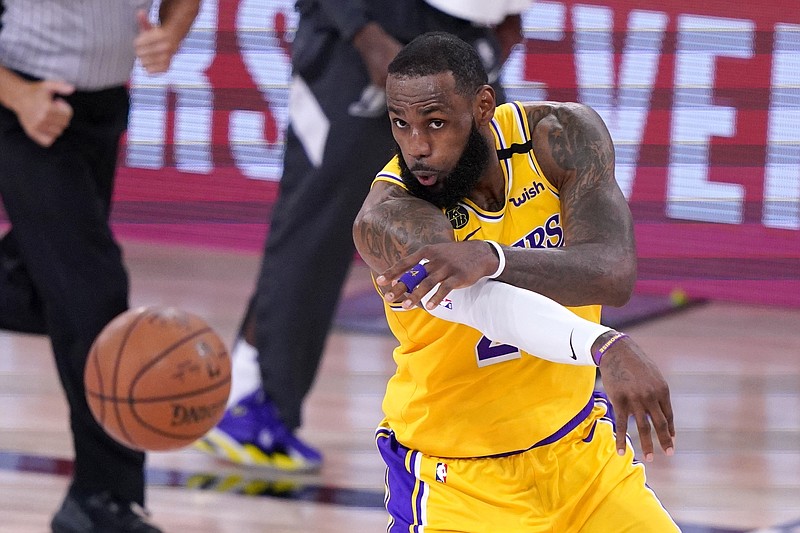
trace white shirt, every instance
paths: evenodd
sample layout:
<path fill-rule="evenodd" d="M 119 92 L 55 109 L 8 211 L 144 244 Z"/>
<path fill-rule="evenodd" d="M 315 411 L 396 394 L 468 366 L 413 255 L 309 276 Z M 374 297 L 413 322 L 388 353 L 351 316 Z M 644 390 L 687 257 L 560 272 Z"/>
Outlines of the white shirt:
<path fill-rule="evenodd" d="M 484 25 L 496 25 L 503 21 L 508 15 L 521 13 L 531 5 L 534 0 L 424 0 L 430 5 L 450 15 Z"/>
<path fill-rule="evenodd" d="M 153 0 L 2 0 L 5 6 L 0 33 L 0 65 L 43 79 L 59 79 L 73 84 L 79 89 L 90 90 L 101 89 L 125 84 L 129 79 L 135 58 L 133 42 L 139 31 L 135 13 L 140 9 L 149 10 Z"/>

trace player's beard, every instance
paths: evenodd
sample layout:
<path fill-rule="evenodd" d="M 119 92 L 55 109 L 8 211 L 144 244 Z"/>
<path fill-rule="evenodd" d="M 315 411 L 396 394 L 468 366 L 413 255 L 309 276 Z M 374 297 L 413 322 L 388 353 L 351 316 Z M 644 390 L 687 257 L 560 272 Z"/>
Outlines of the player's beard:
<path fill-rule="evenodd" d="M 490 152 L 486 141 L 473 121 L 472 127 L 462 154 L 451 172 L 445 176 L 441 176 L 434 187 L 422 185 L 411 171 L 432 170 L 422 165 L 415 165 L 413 169 L 408 167 L 402 155 L 400 147 L 396 144 L 396 151 L 401 172 L 401 179 L 412 195 L 428 201 L 440 208 L 447 209 L 454 207 L 464 198 L 468 196 L 479 181 L 488 165 Z"/>

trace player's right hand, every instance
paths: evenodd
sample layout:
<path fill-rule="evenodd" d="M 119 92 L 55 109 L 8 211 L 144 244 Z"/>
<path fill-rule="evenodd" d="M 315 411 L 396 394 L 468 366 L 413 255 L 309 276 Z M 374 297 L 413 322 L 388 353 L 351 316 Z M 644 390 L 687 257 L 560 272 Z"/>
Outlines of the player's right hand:
<path fill-rule="evenodd" d="M 15 107 L 15 111 L 22 127 L 28 137 L 41 146 L 50 147 L 61 135 L 69 125 L 73 115 L 73 108 L 60 96 L 67 96 L 73 93 L 75 89 L 73 85 L 62 81 L 46 80 L 47 81 L 31 82 L 28 89 Z"/>
<path fill-rule="evenodd" d="M 471 241 L 434 243 L 424 246 L 400 260 L 376 277 L 376 282 L 384 293 L 384 298 L 389 302 L 396 303 L 402 301 L 402 307 L 409 309 L 419 305 L 423 297 L 437 285 L 440 286 L 427 303 L 427 309 L 434 309 L 452 290 L 470 286 L 496 270 L 498 260 L 490 244 L 481 240 Z M 427 275 L 417 286 L 410 291 L 400 278 L 407 271 L 424 259 Z"/>
<path fill-rule="evenodd" d="M 376 22 L 370 22 L 357 32 L 352 41 L 362 58 L 367 69 L 372 84 L 382 89 L 385 88 L 389 64 L 404 46 L 390 35 Z"/>

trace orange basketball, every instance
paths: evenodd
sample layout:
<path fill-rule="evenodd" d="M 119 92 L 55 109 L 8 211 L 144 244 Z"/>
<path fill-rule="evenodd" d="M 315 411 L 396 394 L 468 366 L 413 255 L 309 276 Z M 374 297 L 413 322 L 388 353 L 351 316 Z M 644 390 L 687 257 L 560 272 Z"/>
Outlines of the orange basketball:
<path fill-rule="evenodd" d="M 176 449 L 189 445 L 216 425 L 224 413 L 231 385 L 231 360 L 223 341 L 202 318 L 182 310 L 170 307 L 142 307 L 124 312 L 110 322 L 97 337 L 91 348 L 85 370 L 86 399 L 93 415 L 110 436 L 128 447 L 145 451 L 160 451 Z"/>

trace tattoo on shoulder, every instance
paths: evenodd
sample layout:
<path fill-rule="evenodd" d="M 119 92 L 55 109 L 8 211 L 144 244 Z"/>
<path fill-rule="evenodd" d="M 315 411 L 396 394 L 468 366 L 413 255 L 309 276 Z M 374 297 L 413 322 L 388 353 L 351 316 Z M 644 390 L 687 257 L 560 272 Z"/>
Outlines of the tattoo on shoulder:
<path fill-rule="evenodd" d="M 548 103 L 526 107 L 531 130 L 535 130 L 537 157 L 546 175 L 559 188 L 561 207 L 569 243 L 595 239 L 601 234 L 607 236 L 617 234 L 628 224 L 623 197 L 618 191 L 614 176 L 614 147 L 609 133 L 600 116 L 588 106 L 575 103 Z"/>
<path fill-rule="evenodd" d="M 549 148 L 554 162 L 564 171 L 575 171 L 582 176 L 581 182 L 590 185 L 606 180 L 613 175 L 614 154 L 613 145 L 607 130 L 598 115 L 588 107 L 576 104 L 566 104 L 552 108 L 555 119 L 555 126 L 548 131 Z"/>

